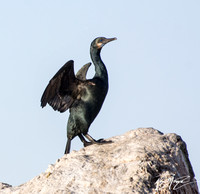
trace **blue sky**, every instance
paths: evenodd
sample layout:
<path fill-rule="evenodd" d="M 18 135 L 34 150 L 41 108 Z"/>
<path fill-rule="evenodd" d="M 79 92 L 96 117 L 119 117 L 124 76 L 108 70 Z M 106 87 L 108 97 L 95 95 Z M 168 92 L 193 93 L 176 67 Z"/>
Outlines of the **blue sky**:
<path fill-rule="evenodd" d="M 200 113 L 200 75 L 200 29 L 199 25 L 200 19 L 200 1 L 171 0 L 165 1 L 154 0 L 150 1 L 139 0 L 115 1 L 94 1 L 90 0 L 82 1 L 51 0 L 17 1 L 12 0 L 0 2 L 0 16 L 1 34 L 0 38 L 1 68 L 0 76 L 1 90 L 0 100 L 1 104 L 1 132 L 0 151 L 1 155 L 0 170 L 0 182 L 6 182 L 13 185 L 24 183 L 47 169 L 48 165 L 54 162 L 63 155 L 66 141 L 66 126 L 69 114 L 56 112 L 49 106 L 43 109 L 40 106 L 40 99 L 43 92 L 50 79 L 65 62 L 72 59 L 75 61 L 75 68 L 76 72 L 83 64 L 91 61 L 89 51 L 91 41 L 98 36 L 116 37 L 119 39 L 103 47 L 101 55 L 103 60 L 107 67 L 109 75 L 109 91 L 107 97 L 100 113 L 90 128 L 90 135 L 97 139 L 110 137 L 122 134 L 130 130 L 140 127 L 152 127 L 166 133 L 175 133 L 181 136 L 187 144 L 190 159 L 197 179 L 200 180 L 200 160 L 199 151 L 200 121 L 199 117 Z M 72 150 L 78 150 L 83 147 L 79 139 L 75 138 L 72 143 Z M 91 67 L 87 77 L 92 78 L 95 69 Z"/>

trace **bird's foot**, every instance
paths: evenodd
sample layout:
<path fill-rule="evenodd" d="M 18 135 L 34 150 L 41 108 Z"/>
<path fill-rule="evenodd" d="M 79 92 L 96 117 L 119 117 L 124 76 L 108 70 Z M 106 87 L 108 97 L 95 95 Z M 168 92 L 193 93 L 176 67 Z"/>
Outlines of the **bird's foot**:
<path fill-rule="evenodd" d="M 83 143 L 84 147 L 86 147 L 93 144 L 93 142 L 90 142 L 86 141 L 82 134 L 78 134 L 78 135 L 80 139 Z"/>
<path fill-rule="evenodd" d="M 82 134 L 78 134 L 78 135 L 80 139 L 83 143 L 84 147 L 86 147 L 93 144 L 98 144 L 99 145 L 111 143 L 114 141 L 109 140 L 107 141 L 103 139 L 96 140 L 94 139 L 88 134 L 85 135 L 89 141 L 89 142 L 85 140 L 85 139 Z"/>
<path fill-rule="evenodd" d="M 103 139 L 98 139 L 100 140 L 95 140 L 92 142 L 88 142 L 86 141 L 82 144 L 84 144 L 84 147 L 86 147 L 93 144 L 101 145 L 104 144 L 112 143 L 114 142 L 110 140 L 108 141 L 107 141 Z"/>
<path fill-rule="evenodd" d="M 83 143 L 84 147 L 86 147 L 93 144 L 93 142 L 87 142 L 87 141 Z"/>
<path fill-rule="evenodd" d="M 94 144 L 101 144 L 112 143 L 112 141 L 111 140 L 107 141 L 103 139 L 96 140 L 92 138 L 89 134 L 85 134 L 85 136 L 88 140 Z"/>
<path fill-rule="evenodd" d="M 105 141 L 107 140 L 101 139 L 97 140 L 94 142 L 97 144 L 104 144 L 113 143 L 113 141 L 111 140 Z"/>

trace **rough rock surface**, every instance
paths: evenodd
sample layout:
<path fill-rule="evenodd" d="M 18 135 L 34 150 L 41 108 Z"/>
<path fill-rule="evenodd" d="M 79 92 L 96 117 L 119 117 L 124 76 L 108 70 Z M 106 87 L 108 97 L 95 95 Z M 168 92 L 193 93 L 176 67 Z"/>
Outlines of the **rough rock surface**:
<path fill-rule="evenodd" d="M 152 128 L 139 128 L 139 129 L 129 131 L 123 135 L 110 138 L 114 143 L 103 145 L 92 145 L 82 149 L 79 151 L 73 151 L 69 154 L 64 156 L 56 161 L 56 163 L 49 166 L 47 170 L 26 183 L 16 187 L 12 187 L 8 184 L 0 183 L 0 193 L 11 193 L 18 194 L 39 193 L 52 194 L 56 193 L 61 194 L 69 193 L 74 194 L 81 194 L 108 193 L 112 194 L 139 193 L 143 194 L 146 193 L 184 193 L 193 194 L 198 193 L 197 185 L 191 165 L 189 161 L 186 146 L 181 137 L 175 134 L 164 134 Z"/>

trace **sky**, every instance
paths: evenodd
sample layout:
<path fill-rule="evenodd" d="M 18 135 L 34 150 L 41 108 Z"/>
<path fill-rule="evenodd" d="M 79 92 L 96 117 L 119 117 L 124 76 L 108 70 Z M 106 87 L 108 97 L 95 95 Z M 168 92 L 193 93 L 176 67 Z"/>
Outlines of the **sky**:
<path fill-rule="evenodd" d="M 49 0 L 32 0 L 28 1 L 22 0 L 0 1 L 0 61 L 1 65 L 0 78 L 1 93 L 0 98 L 1 105 L 0 114 L 1 129 L 0 142 L 0 182 L 4 182 L 15 186 L 28 181 L 46 170 L 49 164 L 55 163 L 57 159 L 63 157 L 66 141 L 66 128 L 69 112 L 62 113 L 56 112 L 49 106 L 42 109 L 39 104 L 43 92 L 49 81 L 62 65 L 69 60 L 75 60 L 75 71 L 79 70 L 83 65 L 91 61 L 89 51 L 92 40 L 98 36 L 117 37 L 117 41 L 107 44 L 102 50 L 101 57 L 107 67 L 109 78 L 109 91 L 100 113 L 90 127 L 89 134 L 96 139 L 105 138 L 123 134 L 127 131 L 141 127 L 152 127 L 164 133 L 177 133 L 186 142 L 190 160 L 197 179 L 200 182 L 200 117 L 200 53 L 200 1 L 172 0 L 163 1 L 157 0 L 146 1 L 148 0 L 105 1 L 81 0 L 73 1 L 61 0 L 57 1 Z M 79 139 L 75 138 L 72 142 L 71 150 L 80 150 L 83 146 Z M 87 77 L 92 78 L 94 74 L 94 67 L 91 66 Z"/>

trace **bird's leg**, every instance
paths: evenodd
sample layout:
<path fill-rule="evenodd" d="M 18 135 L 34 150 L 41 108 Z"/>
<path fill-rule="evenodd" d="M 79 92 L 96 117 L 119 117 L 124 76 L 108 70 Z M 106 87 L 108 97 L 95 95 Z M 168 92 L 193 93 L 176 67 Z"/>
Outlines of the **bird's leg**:
<path fill-rule="evenodd" d="M 84 146 L 85 147 L 90 145 L 94 143 L 86 141 L 82 134 L 81 133 L 77 135 L 79 136 L 79 137 L 82 142 L 83 142 Z"/>
<path fill-rule="evenodd" d="M 89 141 L 91 141 L 92 144 L 101 144 L 112 143 L 112 141 L 110 141 L 112 140 L 106 141 L 103 139 L 101 139 L 97 140 L 93 139 L 88 133 L 84 135 Z"/>
<path fill-rule="evenodd" d="M 68 137 L 66 145 L 65 152 L 64 154 L 68 154 L 70 151 L 71 143 L 71 139 L 69 138 Z"/>

